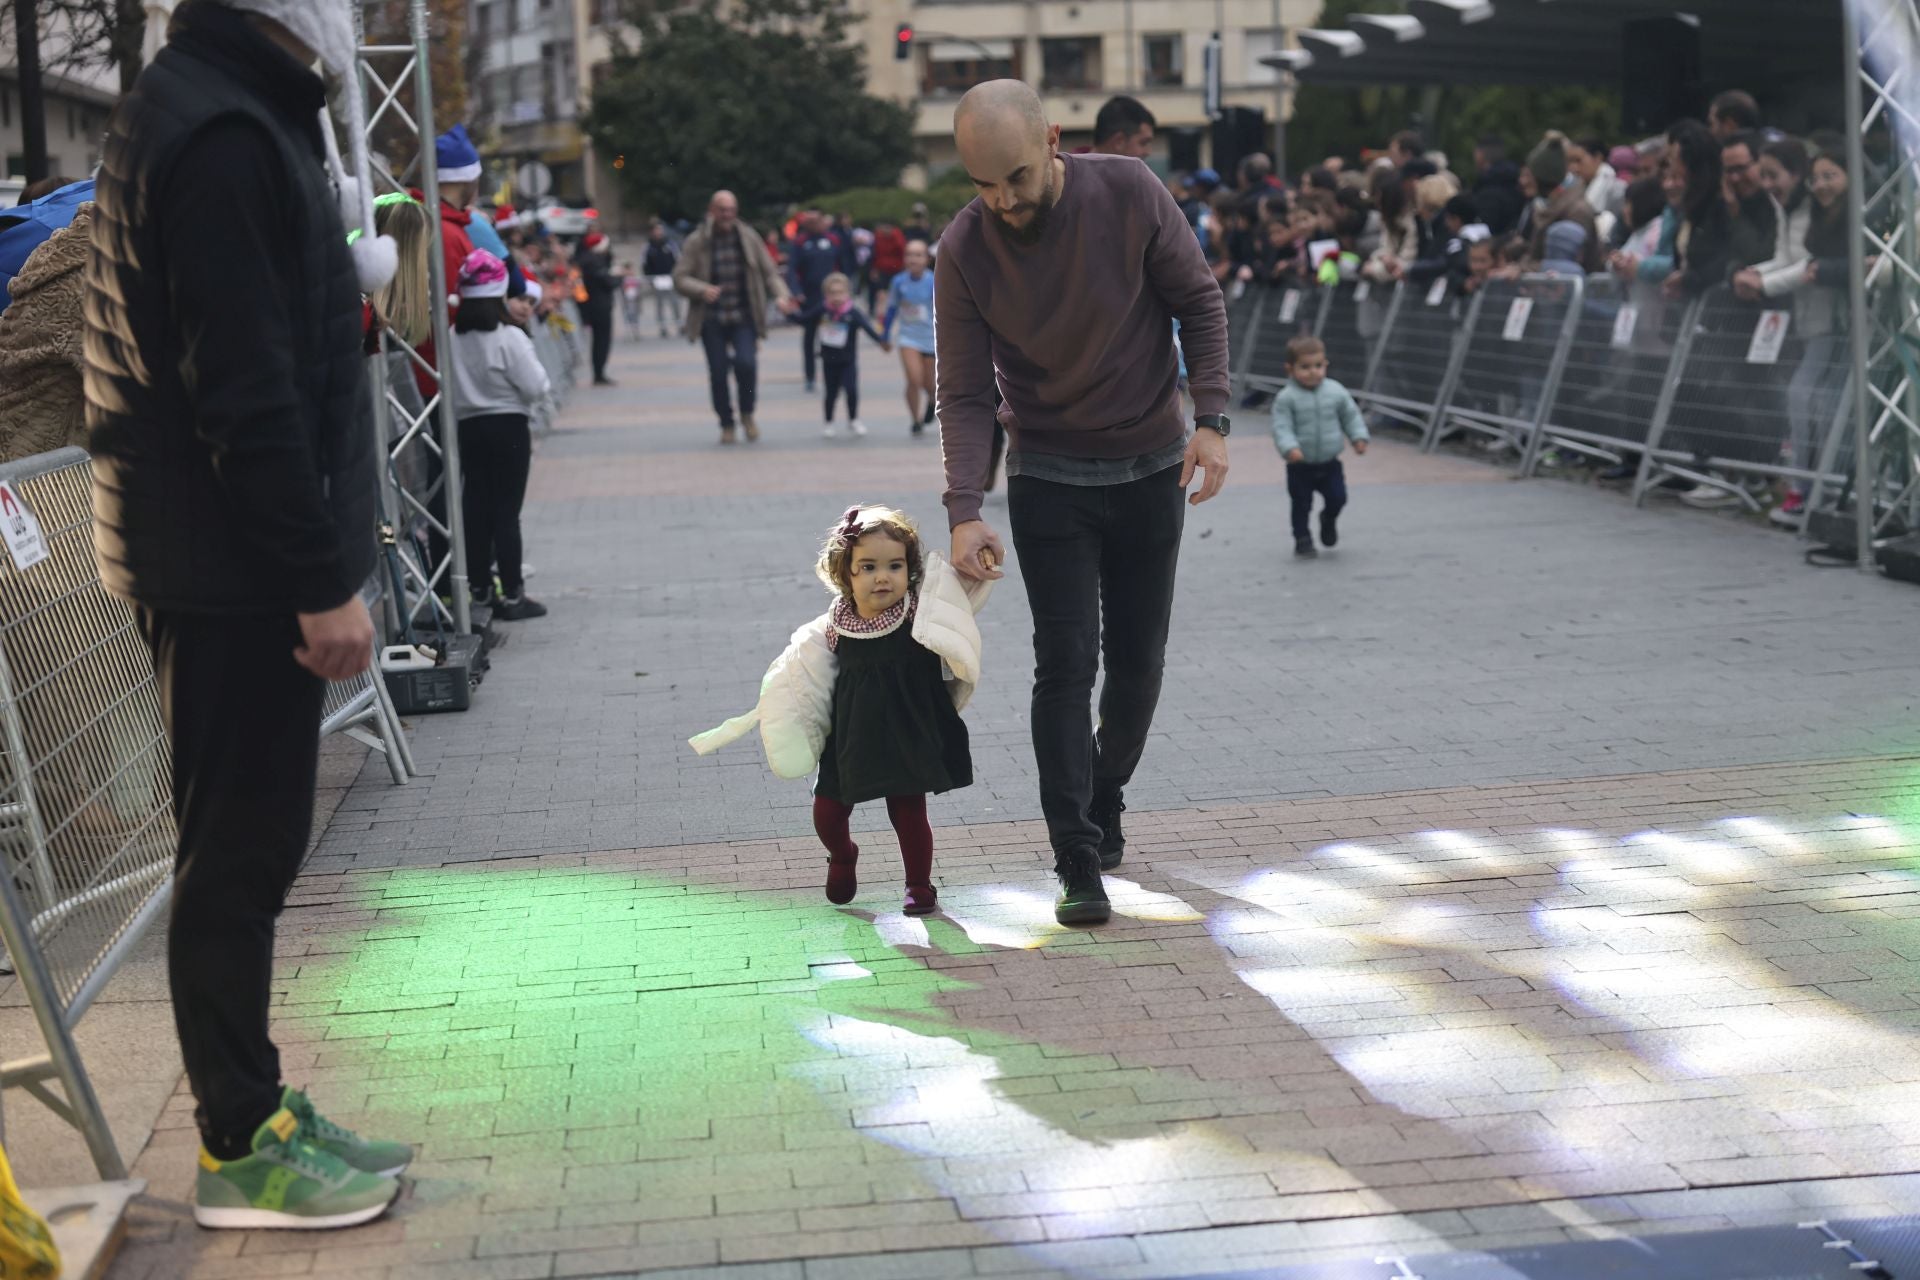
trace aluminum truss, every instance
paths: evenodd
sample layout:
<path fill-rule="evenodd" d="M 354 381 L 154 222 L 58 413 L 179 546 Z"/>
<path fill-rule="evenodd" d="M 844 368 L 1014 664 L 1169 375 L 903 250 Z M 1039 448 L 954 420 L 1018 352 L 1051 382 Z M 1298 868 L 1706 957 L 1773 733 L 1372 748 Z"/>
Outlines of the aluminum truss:
<path fill-rule="evenodd" d="M 1849 320 L 1853 367 L 1851 483 L 1841 493 L 1814 493 L 1813 507 L 1852 516 L 1861 569 L 1875 571 L 1874 544 L 1920 527 L 1920 222 L 1916 222 L 1916 193 L 1920 191 L 1920 0 L 1842 0 L 1848 140 L 1850 240 Z"/>
<path fill-rule="evenodd" d="M 400 567 L 397 574 L 383 571 L 388 637 L 395 637 L 403 627 L 429 620 L 463 635 L 471 632 L 457 421 L 449 383 L 435 376 L 434 364 L 389 329 L 370 368 L 376 442 L 385 460 L 379 497 L 385 555 Z M 434 355 L 440 363 L 451 359 L 451 335 L 446 300 L 450 295 L 441 240 L 428 18 L 425 0 L 407 0 L 409 44 L 369 45 L 363 36 L 367 0 L 361 0 L 354 12 L 362 34 L 359 71 L 367 105 L 365 124 L 369 149 L 377 127 L 390 116 L 402 122 L 417 143 L 416 162 L 397 176 L 376 157 L 373 166 L 376 195 L 407 190 L 410 178 L 429 203 L 431 239 L 428 252 L 432 298 Z M 399 367 L 409 379 L 417 368 L 437 391 L 416 408 L 396 393 L 391 374 Z M 410 81 L 415 92 L 412 113 L 400 99 Z M 429 550 L 420 552 L 414 534 L 424 534 Z M 386 352 L 399 352 L 404 362 L 389 363 Z"/>

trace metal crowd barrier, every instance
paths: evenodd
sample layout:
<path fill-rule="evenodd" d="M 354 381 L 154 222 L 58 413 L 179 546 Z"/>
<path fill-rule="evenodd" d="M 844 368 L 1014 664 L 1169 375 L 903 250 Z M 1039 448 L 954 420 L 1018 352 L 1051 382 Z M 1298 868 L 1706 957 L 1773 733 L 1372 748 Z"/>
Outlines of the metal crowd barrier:
<path fill-rule="evenodd" d="M 1449 393 L 1434 414 L 1424 443 L 1429 450 L 1461 431 L 1489 437 L 1492 449 L 1525 459 L 1547 407 L 1556 397 L 1574 327 L 1581 309 L 1585 279 L 1530 274 L 1517 281 L 1493 281 L 1480 291 L 1468 310 L 1465 339 Z"/>
<path fill-rule="evenodd" d="M 1667 384 L 1682 323 L 1691 310 L 1687 304 L 1667 301 L 1656 286 L 1622 286 L 1614 276 L 1588 276 L 1574 332 L 1567 348 L 1560 387 L 1523 470 L 1533 475 L 1545 447 L 1617 465 L 1637 457 L 1644 448 Z"/>
<path fill-rule="evenodd" d="M 571 302 L 562 302 L 557 314 L 573 326 L 573 333 L 561 332 L 545 321 L 536 321 L 531 328 L 535 349 L 552 387 L 552 396 L 536 415 L 533 426 L 537 435 L 552 430 L 554 422 L 569 400 L 576 383 L 579 355 L 576 337 L 581 322 L 577 307 Z"/>
<path fill-rule="evenodd" d="M 1692 306 L 1677 347 L 1667 395 L 1651 426 L 1635 491 L 1638 501 L 1662 478 L 1677 477 L 1728 491 L 1749 508 L 1759 510 L 1761 503 L 1740 479 L 1839 482 L 1844 476 L 1823 471 L 1821 463 L 1850 398 L 1851 352 L 1843 342 L 1794 339 L 1791 306 L 1742 302 L 1725 286 L 1717 286 Z"/>
<path fill-rule="evenodd" d="M 1611 276 L 1530 275 L 1517 281 L 1495 281 L 1466 301 L 1439 286 L 1343 284 L 1288 307 L 1280 290 L 1250 290 L 1233 352 L 1237 385 L 1268 391 L 1284 385 L 1284 344 L 1297 328 L 1281 314 L 1311 312 L 1337 376 L 1377 424 L 1418 429 L 1427 448 L 1468 435 L 1518 459 L 1521 475 L 1535 475 L 1547 450 L 1613 464 L 1638 462 L 1635 502 L 1671 476 L 1726 490 L 1757 511 L 1767 484 L 1795 480 L 1814 506 L 1824 489 L 1845 486 L 1852 467 L 1850 351 L 1844 334 L 1794 335 L 1791 300 L 1745 303 L 1722 286 L 1691 302 L 1670 301 L 1652 286 L 1623 286 Z"/>
<path fill-rule="evenodd" d="M 1230 370 L 1230 393 L 1233 404 L 1249 389 L 1250 360 L 1261 348 L 1262 303 L 1267 291 L 1260 288 L 1244 288 L 1236 294 L 1230 289 L 1226 301 Z"/>
<path fill-rule="evenodd" d="M 1250 290 L 1250 295 L 1255 296 L 1261 339 L 1249 354 L 1246 370 L 1249 389 L 1265 392 L 1278 391 L 1287 381 L 1285 362 L 1287 345 L 1294 336 L 1315 331 L 1322 302 L 1303 286 L 1292 285 L 1285 288 Z"/>
<path fill-rule="evenodd" d="M 66 449 L 0 467 L 0 511 L 10 550 L 0 556 L 0 839 L 7 874 L 0 875 L 0 932 L 45 1041 L 46 1053 L 0 1064 L 0 1086 L 23 1088 L 81 1131 L 102 1178 L 121 1180 L 127 1171 L 73 1040 L 73 1028 L 169 898 L 176 844 L 170 761 L 152 661 L 130 605 L 106 592 L 94 570 L 91 465 L 83 450 Z"/>

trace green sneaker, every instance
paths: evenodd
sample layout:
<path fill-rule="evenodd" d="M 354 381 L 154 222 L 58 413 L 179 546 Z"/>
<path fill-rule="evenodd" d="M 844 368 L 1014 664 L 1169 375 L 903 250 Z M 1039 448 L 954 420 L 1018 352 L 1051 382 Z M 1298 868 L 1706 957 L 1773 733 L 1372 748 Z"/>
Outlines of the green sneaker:
<path fill-rule="evenodd" d="M 400 1193 L 399 1181 L 352 1168 L 336 1156 L 314 1145 L 301 1131 L 300 1119 L 284 1107 L 261 1125 L 252 1139 L 252 1155 L 223 1163 L 201 1149 L 194 1209 L 195 1220 L 203 1227 L 223 1229 L 289 1228 L 316 1229 L 345 1227 L 369 1221 L 383 1213 Z"/>
<path fill-rule="evenodd" d="M 299 1119 L 301 1136 L 315 1146 L 335 1156 L 354 1169 L 384 1177 L 396 1177 L 409 1165 L 414 1155 L 412 1147 L 399 1143 L 369 1141 L 319 1115 L 306 1095 L 301 1091 L 288 1087 L 284 1089 L 282 1105 Z"/>

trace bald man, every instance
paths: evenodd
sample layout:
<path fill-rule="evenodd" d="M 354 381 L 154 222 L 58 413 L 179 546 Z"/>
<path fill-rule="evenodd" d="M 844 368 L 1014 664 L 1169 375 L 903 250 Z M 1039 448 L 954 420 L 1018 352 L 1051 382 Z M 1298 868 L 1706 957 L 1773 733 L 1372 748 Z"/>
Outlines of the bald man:
<path fill-rule="evenodd" d="M 1123 793 L 1141 758 L 1162 683 L 1185 506 L 1213 498 L 1227 476 L 1228 348 L 1223 298 L 1184 216 L 1151 170 L 1131 157 L 1060 154 L 1060 126 L 1049 124 L 1034 90 L 1016 80 L 979 85 L 961 100 L 954 120 L 960 158 L 979 195 L 943 233 L 936 271 L 937 400 L 944 449 L 953 564 L 971 578 L 997 578 L 1004 555 L 999 535 L 980 518 L 994 432 L 996 384 L 1006 404 L 999 414 L 1010 435 L 1008 500 L 1013 539 L 1034 618 L 1036 663 L 1031 723 L 1042 804 L 1062 888 L 1055 918 L 1066 924 L 1103 924 L 1111 911 L 1100 873 L 1121 864 Z M 1170 322 L 1179 319 L 1197 417 L 1189 440 Z M 1105 671 L 1097 735 L 1090 720 L 1091 691 L 1104 655 Z"/>
<path fill-rule="evenodd" d="M 730 371 L 738 388 L 740 421 L 749 444 L 761 437 L 755 419 L 758 345 L 766 336 L 767 302 L 771 300 L 788 315 L 797 308 L 763 239 L 740 221 L 738 201 L 732 192 L 721 190 L 712 196 L 705 222 L 686 238 L 673 278 L 676 291 L 690 299 L 686 330 L 688 339 L 702 343 L 709 364 L 711 401 L 719 421 L 721 445 L 733 445 L 736 440 L 734 407 L 728 380 Z"/>

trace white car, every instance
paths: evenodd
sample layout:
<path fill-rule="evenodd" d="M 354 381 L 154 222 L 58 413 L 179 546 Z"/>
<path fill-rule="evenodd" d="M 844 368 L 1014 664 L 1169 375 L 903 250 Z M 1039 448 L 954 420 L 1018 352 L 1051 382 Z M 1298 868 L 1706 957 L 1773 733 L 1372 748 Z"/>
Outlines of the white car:
<path fill-rule="evenodd" d="M 553 201 L 541 203 L 536 212 L 539 221 L 551 234 L 572 237 L 583 236 L 597 225 L 598 211 L 592 208 L 575 208 Z"/>

